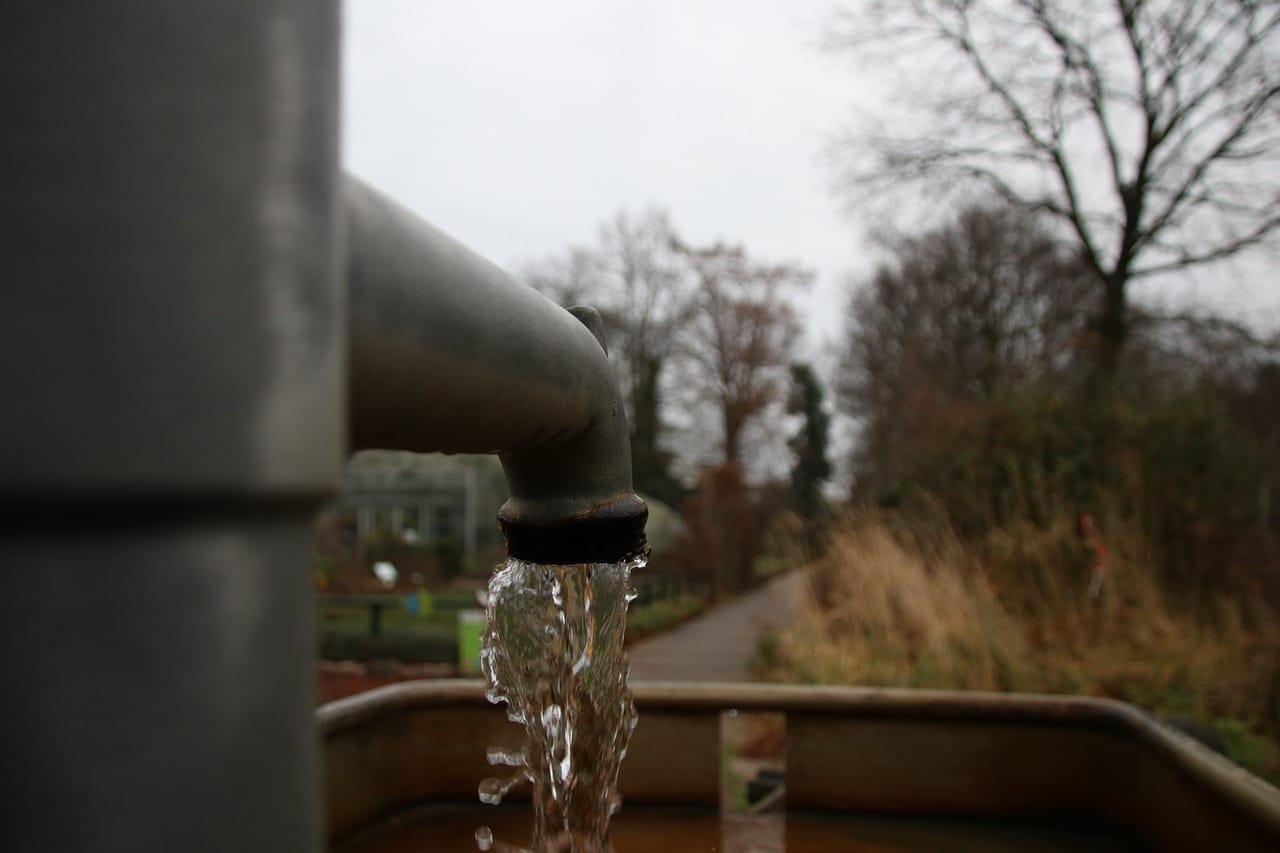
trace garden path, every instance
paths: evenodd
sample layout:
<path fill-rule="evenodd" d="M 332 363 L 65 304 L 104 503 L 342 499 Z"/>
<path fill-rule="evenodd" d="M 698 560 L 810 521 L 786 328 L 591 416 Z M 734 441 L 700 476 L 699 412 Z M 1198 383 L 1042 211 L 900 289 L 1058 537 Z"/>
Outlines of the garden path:
<path fill-rule="evenodd" d="M 750 680 L 749 664 L 755 654 L 759 637 L 767 625 L 785 622 L 794 611 L 808 574 L 802 570 L 794 570 L 771 580 L 761 587 L 715 607 L 669 632 L 642 641 L 630 649 L 630 681 L 699 681 L 730 682 Z"/>

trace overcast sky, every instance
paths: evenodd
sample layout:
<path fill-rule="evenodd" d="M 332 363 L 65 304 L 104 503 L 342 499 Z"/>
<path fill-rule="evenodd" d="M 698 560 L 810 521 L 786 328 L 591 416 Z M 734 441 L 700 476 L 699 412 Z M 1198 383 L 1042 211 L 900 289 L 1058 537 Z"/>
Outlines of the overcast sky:
<path fill-rule="evenodd" d="M 540 0 L 536 3 L 424 3 L 419 0 L 360 0 L 346 4 L 344 155 L 347 167 L 508 270 L 595 238 L 599 224 L 621 208 L 665 207 L 687 241 L 738 241 L 763 259 L 799 261 L 819 276 L 806 300 L 810 347 L 838 330 L 839 291 L 847 271 L 866 265 L 857 228 L 831 193 L 820 149 L 853 100 L 851 75 L 812 46 L 831 0 L 749 0 L 736 2 Z"/>
<path fill-rule="evenodd" d="M 814 45 L 832 0 L 542 0 L 526 3 L 435 3 L 418 0 L 350 0 L 346 5 L 343 145 L 347 167 L 500 265 L 512 269 L 594 239 L 598 225 L 621 208 L 665 207 L 688 242 L 737 241 L 765 260 L 800 262 L 817 272 L 817 281 L 805 300 L 810 355 L 838 333 L 845 280 L 850 272 L 865 273 L 871 262 L 860 238 L 865 226 L 842 212 L 821 157 L 823 144 L 858 102 L 874 101 L 884 85 L 817 51 Z M 1177 286 L 1180 296 L 1273 323 L 1280 318 L 1273 257 L 1251 261 L 1229 286 L 1218 271 Z"/>

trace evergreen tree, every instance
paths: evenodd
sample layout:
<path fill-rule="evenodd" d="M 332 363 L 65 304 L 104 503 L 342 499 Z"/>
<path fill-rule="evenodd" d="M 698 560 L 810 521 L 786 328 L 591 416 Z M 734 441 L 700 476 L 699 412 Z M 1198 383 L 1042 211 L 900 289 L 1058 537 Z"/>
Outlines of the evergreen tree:
<path fill-rule="evenodd" d="M 792 365 L 791 370 L 793 383 L 788 408 L 790 413 L 803 415 L 800 430 L 787 442 L 795 458 L 792 470 L 792 494 L 794 507 L 805 518 L 814 518 L 821 506 L 821 486 L 831 476 L 832 470 L 828 455 L 830 418 L 823 405 L 824 395 L 818 379 L 810 365 L 801 363 Z"/>

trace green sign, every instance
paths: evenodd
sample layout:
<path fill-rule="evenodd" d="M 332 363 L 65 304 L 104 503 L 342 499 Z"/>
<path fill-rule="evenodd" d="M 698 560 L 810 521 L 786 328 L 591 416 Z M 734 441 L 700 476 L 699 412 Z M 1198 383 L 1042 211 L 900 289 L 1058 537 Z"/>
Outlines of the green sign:
<path fill-rule="evenodd" d="M 486 613 L 481 610 L 460 610 L 458 614 L 458 662 L 460 670 L 465 673 L 477 673 L 481 671 L 480 662 L 480 654 L 483 638 L 487 626 Z"/>

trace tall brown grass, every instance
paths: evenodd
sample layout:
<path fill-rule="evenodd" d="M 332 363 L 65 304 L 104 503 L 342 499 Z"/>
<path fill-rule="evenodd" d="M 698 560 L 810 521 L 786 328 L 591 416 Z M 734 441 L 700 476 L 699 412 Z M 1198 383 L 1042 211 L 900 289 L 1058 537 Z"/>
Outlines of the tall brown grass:
<path fill-rule="evenodd" d="M 1014 689 L 1016 679 L 1009 670 L 1026 658 L 1026 644 L 1016 623 L 1002 607 L 986 577 L 966 570 L 966 557 L 958 542 L 949 536 L 905 543 L 894 537 L 883 524 L 854 524 L 833 537 L 826 557 L 812 570 L 809 600 L 802 606 L 803 616 L 780 637 L 779 660 L 795 679 L 805 681 L 909 686 L 942 685 L 974 689 Z"/>
<path fill-rule="evenodd" d="M 1111 531 L 1111 572 L 1101 597 L 1086 598 L 1091 562 L 1075 532 L 1074 519 L 1060 518 L 1044 525 L 1010 525 L 968 543 L 939 525 L 910 525 L 895 517 L 863 512 L 836 523 L 826 554 L 811 567 L 808 595 L 795 622 L 772 634 L 762 646 L 760 676 L 773 681 L 1083 694 L 1128 700 L 1160 715 L 1218 723 L 1273 741 L 1260 747 L 1252 768 L 1273 778 L 1280 777 L 1280 761 L 1273 744 L 1280 718 L 1280 630 L 1275 625 L 1247 627 L 1239 603 L 1222 598 L 1194 613 L 1180 611 L 1165 598 L 1139 531 Z"/>

